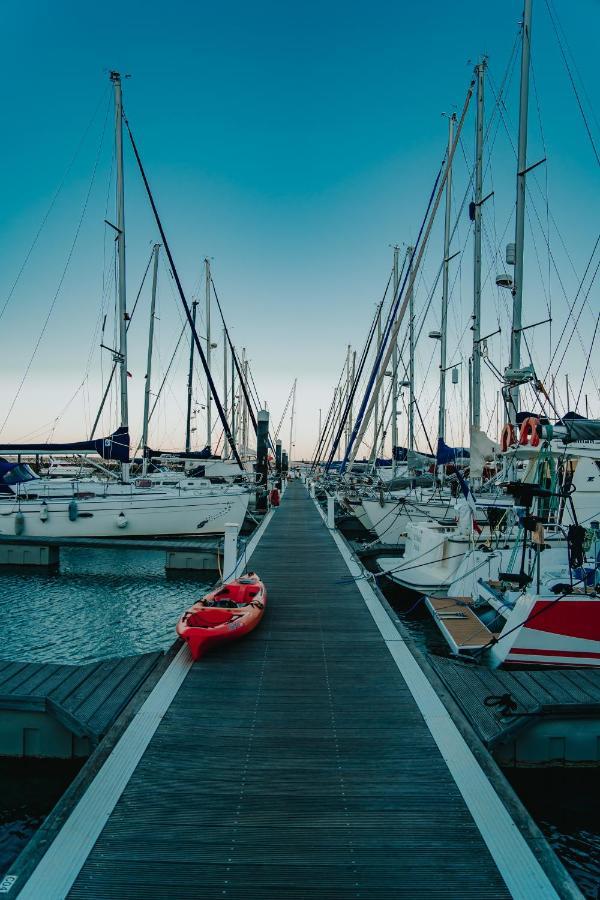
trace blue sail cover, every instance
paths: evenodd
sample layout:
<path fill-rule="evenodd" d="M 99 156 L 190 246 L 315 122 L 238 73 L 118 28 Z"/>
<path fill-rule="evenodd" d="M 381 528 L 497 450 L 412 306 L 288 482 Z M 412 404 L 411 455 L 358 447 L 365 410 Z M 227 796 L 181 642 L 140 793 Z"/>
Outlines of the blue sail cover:
<path fill-rule="evenodd" d="M 4 459 L 0 459 L 0 483 L 7 485 L 15 485 L 38 479 L 38 477 L 29 465 L 18 463 L 10 463 Z"/>
<path fill-rule="evenodd" d="M 206 446 L 202 451 L 195 451 L 161 450 L 154 450 L 148 447 L 146 449 L 145 454 L 147 458 L 157 458 L 163 456 L 171 458 L 175 457 L 179 459 L 200 460 L 221 460 L 221 455 L 216 454 L 212 454 L 210 447 Z"/>
<path fill-rule="evenodd" d="M 459 448 L 453 448 L 447 445 L 442 438 L 438 438 L 436 457 L 436 465 L 443 465 L 455 463 L 457 459 L 464 458 L 470 458 L 470 452 L 468 448 L 461 447 Z"/>
<path fill-rule="evenodd" d="M 45 444 L 41 443 L 29 444 L 0 444 L 0 453 L 11 455 L 23 454 L 28 455 L 51 455 L 57 453 L 95 452 L 104 459 L 122 462 L 129 462 L 130 450 L 130 439 L 128 429 L 121 427 L 108 437 L 79 442 L 56 444 Z"/>

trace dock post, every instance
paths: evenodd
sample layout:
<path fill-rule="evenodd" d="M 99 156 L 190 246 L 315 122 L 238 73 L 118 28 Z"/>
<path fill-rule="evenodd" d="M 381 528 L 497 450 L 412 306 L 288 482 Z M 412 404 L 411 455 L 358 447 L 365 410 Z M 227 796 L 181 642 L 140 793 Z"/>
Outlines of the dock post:
<path fill-rule="evenodd" d="M 282 494 L 287 484 L 289 465 L 288 451 L 283 450 L 282 453 Z"/>
<path fill-rule="evenodd" d="M 237 560 L 237 545 L 239 529 L 240 527 L 238 523 L 225 523 L 224 544 L 223 569 L 222 575 L 224 581 L 230 578 L 236 566 Z"/>
<path fill-rule="evenodd" d="M 278 439 L 276 443 L 275 459 L 276 471 L 278 479 L 281 479 L 282 469 L 282 442 Z"/>
<path fill-rule="evenodd" d="M 269 414 L 267 410 L 259 410 L 257 420 L 257 454 L 256 473 L 257 477 L 256 496 L 256 509 L 260 512 L 266 512 L 267 508 L 268 486 L 268 453 L 269 431 Z"/>
<path fill-rule="evenodd" d="M 315 484 L 313 480 L 311 479 L 309 483 L 309 491 L 311 498 L 315 499 Z"/>
<path fill-rule="evenodd" d="M 335 495 L 327 494 L 327 527 L 332 530 L 335 529 Z"/>

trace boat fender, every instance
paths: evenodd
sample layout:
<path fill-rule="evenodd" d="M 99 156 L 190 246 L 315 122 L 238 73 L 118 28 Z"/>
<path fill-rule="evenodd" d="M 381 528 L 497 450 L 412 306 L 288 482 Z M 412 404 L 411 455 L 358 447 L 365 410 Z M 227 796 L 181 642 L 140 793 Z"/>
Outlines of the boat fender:
<path fill-rule="evenodd" d="M 76 521 L 78 517 L 78 504 L 76 500 L 72 499 L 68 505 L 68 517 L 70 521 Z"/>
<path fill-rule="evenodd" d="M 15 535 L 20 535 L 24 533 L 25 527 L 25 518 L 23 513 L 19 510 L 15 515 L 14 524 Z"/>
<path fill-rule="evenodd" d="M 48 519 L 49 515 L 48 507 L 45 500 L 41 502 L 40 513 L 40 520 L 45 523 Z"/>
<path fill-rule="evenodd" d="M 128 520 L 124 512 L 120 512 L 116 518 L 116 523 L 117 527 L 121 529 L 126 527 L 128 524 Z"/>
<path fill-rule="evenodd" d="M 538 433 L 538 426 L 540 422 L 539 418 L 531 416 L 523 421 L 520 432 L 519 443 L 522 446 L 529 446 L 534 447 L 539 445 L 540 441 L 540 436 Z"/>
<path fill-rule="evenodd" d="M 516 435 L 514 426 L 510 423 L 506 423 L 502 431 L 501 438 L 501 448 L 502 452 L 507 452 L 510 446 L 516 442 Z"/>

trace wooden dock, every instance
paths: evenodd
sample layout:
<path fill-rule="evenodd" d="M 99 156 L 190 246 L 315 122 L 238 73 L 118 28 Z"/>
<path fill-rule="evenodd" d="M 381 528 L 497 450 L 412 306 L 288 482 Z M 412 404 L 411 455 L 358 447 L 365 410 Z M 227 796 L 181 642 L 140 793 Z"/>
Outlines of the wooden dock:
<path fill-rule="evenodd" d="M 354 580 L 350 570 L 359 571 L 339 536 L 329 532 L 302 483 L 292 482 L 252 553 L 248 567 L 258 572 L 269 587 L 268 609 L 261 627 L 247 638 L 192 665 L 185 647 L 176 657 L 67 818 L 58 835 L 27 871 L 15 865 L 7 893 L 24 898 L 172 898 L 230 898 L 234 900 L 370 898 L 552 898 L 579 895 L 565 874 L 564 891 L 551 882 L 522 833 L 366 580 Z"/>
<path fill-rule="evenodd" d="M 89 755 L 161 659 L 162 652 L 150 653 L 80 665 L 66 665 L 0 660 L 0 756 L 46 756 L 66 758 Z"/>

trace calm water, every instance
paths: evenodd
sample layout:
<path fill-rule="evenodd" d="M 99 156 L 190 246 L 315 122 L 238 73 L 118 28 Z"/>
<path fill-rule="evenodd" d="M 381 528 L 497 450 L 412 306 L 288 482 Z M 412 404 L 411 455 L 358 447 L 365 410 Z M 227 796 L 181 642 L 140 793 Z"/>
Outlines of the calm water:
<path fill-rule="evenodd" d="M 183 609 L 206 590 L 211 581 L 185 577 L 165 576 L 164 553 L 120 550 L 90 551 L 70 549 L 61 551 L 61 571 L 54 574 L 0 574 L 0 613 L 2 624 L 1 658 L 62 663 L 81 663 L 114 656 L 122 656 L 167 648 L 175 639 L 175 624 Z"/>
<path fill-rule="evenodd" d="M 165 575 L 163 553 L 135 551 L 89 551 L 61 550 L 61 571 L 54 574 L 0 572 L 1 658 L 62 663 L 83 663 L 105 658 L 141 653 L 169 647 L 175 639 L 175 624 L 181 612 L 208 589 L 212 579 Z M 80 767 L 79 762 L 0 760 L 0 873 L 4 873 L 60 797 Z"/>

